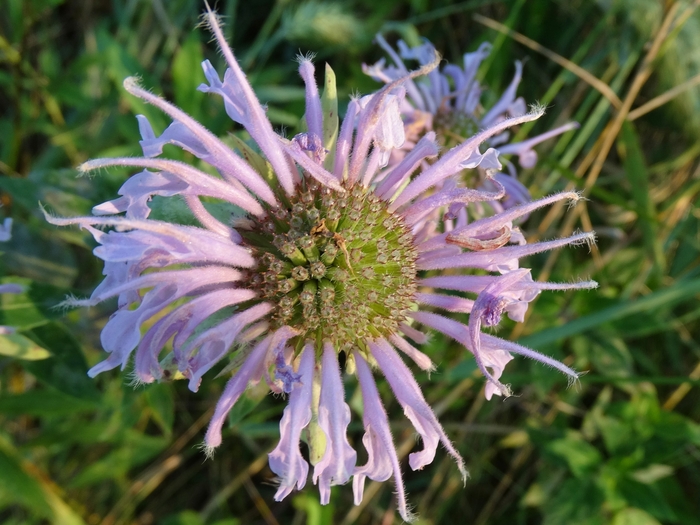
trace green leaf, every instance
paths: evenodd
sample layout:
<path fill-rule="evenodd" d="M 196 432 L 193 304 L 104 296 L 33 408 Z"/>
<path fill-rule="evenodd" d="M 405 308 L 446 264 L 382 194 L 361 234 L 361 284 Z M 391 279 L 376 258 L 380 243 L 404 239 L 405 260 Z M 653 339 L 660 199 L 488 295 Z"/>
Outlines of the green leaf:
<path fill-rule="evenodd" d="M 578 437 L 573 434 L 567 438 L 555 440 L 547 444 L 546 450 L 555 456 L 564 460 L 573 474 L 578 477 L 583 477 L 589 475 L 602 461 L 602 457 L 599 451 L 589 443 Z"/>
<path fill-rule="evenodd" d="M 238 425 L 245 420 L 246 416 L 250 414 L 265 398 L 265 393 L 261 393 L 261 389 L 257 388 L 253 388 L 246 391 L 239 399 L 229 413 L 228 419 L 228 423 L 230 427 Z"/>
<path fill-rule="evenodd" d="M 338 106 L 338 100 L 335 74 L 330 66 L 326 63 L 325 70 L 325 82 L 321 100 L 323 120 L 323 143 L 324 147 L 328 152 L 324 162 L 324 167 L 329 171 L 333 169 L 335 158 L 336 143 L 339 129 Z"/>
<path fill-rule="evenodd" d="M 672 442 L 691 443 L 700 447 L 700 425 L 681 415 L 673 412 L 661 411 L 658 415 L 658 421 L 655 421 L 654 430 L 654 434 L 664 439 Z"/>
<path fill-rule="evenodd" d="M 645 484 L 629 479 L 622 478 L 619 483 L 619 490 L 630 506 L 649 513 L 652 516 L 658 519 L 666 521 L 676 521 L 676 516 L 672 509 L 666 501 L 663 495 L 654 484 Z"/>
<path fill-rule="evenodd" d="M 201 72 L 201 64 L 204 60 L 203 56 L 201 43 L 198 31 L 192 31 L 183 43 L 178 51 L 175 55 L 171 69 L 174 88 L 174 96 L 176 105 L 195 118 L 198 118 L 204 94 L 197 90 L 197 82 L 193 82 L 193 72 Z"/>
<path fill-rule="evenodd" d="M 28 469 L 10 443 L 0 436 L 0 492 L 8 494 L 29 511 L 35 514 L 49 519 L 54 525 L 85 525 L 84 521 L 54 491 L 54 485 L 44 480 L 44 476 L 39 473 L 35 467 Z"/>
<path fill-rule="evenodd" d="M 36 344 L 36 343 L 21 334 L 14 333 L 6 335 L 0 335 L 0 355 L 31 361 L 45 359 L 51 356 L 50 352 Z"/>
<path fill-rule="evenodd" d="M 611 525 L 660 525 L 662 524 L 650 515 L 642 510 L 635 508 L 627 508 L 617 513 L 612 520 Z"/>
<path fill-rule="evenodd" d="M 590 358 L 596 369 L 605 375 L 620 377 L 629 377 L 633 371 L 633 359 L 629 350 L 624 341 L 619 338 L 609 337 L 598 337 L 592 333 L 590 337 L 580 337 L 582 346 L 587 344 Z"/>
<path fill-rule="evenodd" d="M 2 176 L 0 179 L 0 189 L 12 197 L 13 202 L 28 210 L 32 210 L 36 209 L 38 200 L 40 199 L 40 186 L 28 178 L 17 178 Z"/>
<path fill-rule="evenodd" d="M 283 103 L 305 100 L 305 89 L 300 87 L 292 86 L 283 86 L 263 85 L 255 88 L 255 92 L 259 100 L 264 103 L 272 102 Z"/>
<path fill-rule="evenodd" d="M 307 525 L 324 525 L 329 523 L 333 523 L 334 506 L 332 503 L 322 507 L 317 497 L 309 493 L 300 493 L 294 498 L 292 503 L 296 508 L 305 512 L 307 517 L 306 522 Z"/>
<path fill-rule="evenodd" d="M 159 220 L 172 223 L 188 226 L 194 226 L 198 225 L 198 221 L 184 200 L 178 196 L 174 197 L 164 197 L 157 195 L 151 199 L 149 205 L 151 212 L 149 219 Z"/>
<path fill-rule="evenodd" d="M 51 226 L 37 230 L 22 223 L 16 223 L 13 229 L 13 235 L 11 240 L 3 245 L 4 254 L 3 259 L 7 273 L 12 273 L 31 278 L 36 282 L 49 283 L 54 286 L 65 289 L 73 285 L 78 274 L 76 257 L 74 252 L 66 249 L 66 244 L 62 240 L 62 236 L 67 230 L 58 230 Z M 62 298 L 50 305 L 55 306 Z M 38 206 L 35 200 L 34 209 Z"/>
<path fill-rule="evenodd" d="M 654 272 L 658 280 L 663 273 L 666 264 L 660 241 L 656 231 L 656 215 L 653 202 L 650 197 L 649 184 L 649 175 L 644 157 L 637 134 L 632 123 L 625 121 L 620 132 L 618 147 L 623 158 L 626 175 L 630 183 L 633 198 L 636 204 L 636 211 L 650 258 L 654 263 Z"/>
<path fill-rule="evenodd" d="M 444 377 L 445 381 L 452 383 L 460 381 L 471 376 L 478 367 L 474 358 L 470 357 L 461 361 L 460 361 L 455 365 L 444 370 Z M 441 370 L 438 367 L 438 372 Z"/>
<path fill-rule="evenodd" d="M 148 461 L 161 452 L 169 445 L 170 440 L 166 438 L 148 436 L 140 434 L 135 431 L 127 433 L 119 448 L 110 452 L 100 459 L 89 464 L 70 482 L 71 487 L 76 488 L 95 484 L 105 480 L 119 478 L 125 476 L 129 470 Z"/>
<path fill-rule="evenodd" d="M 95 405 L 62 393 L 54 389 L 34 389 L 23 393 L 10 396 L 4 394 L 0 399 L 0 413 L 10 416 L 64 416 L 87 410 L 95 410 Z"/>
<path fill-rule="evenodd" d="M 269 107 L 267 110 L 267 115 L 270 121 L 274 124 L 285 126 L 296 127 L 299 123 L 299 119 L 297 115 L 293 113 L 275 108 Z"/>
<path fill-rule="evenodd" d="M 600 431 L 607 451 L 611 454 L 622 454 L 628 451 L 637 445 L 638 441 L 631 425 L 618 419 L 610 417 L 604 415 L 600 415 L 594 419 Z"/>
<path fill-rule="evenodd" d="M 0 489 L 4 492 L 8 493 L 20 504 L 30 509 L 35 513 L 42 516 L 47 517 L 52 515 L 52 511 L 46 500 L 40 483 L 33 477 L 28 474 L 22 467 L 21 462 L 10 444 L 5 442 L 4 439 L 0 439 Z"/>
<path fill-rule="evenodd" d="M 607 522 L 601 514 L 601 508 L 603 504 L 603 493 L 589 480 L 567 479 L 547 504 L 543 505 L 544 516 L 543 525 L 603 525 Z"/>
<path fill-rule="evenodd" d="M 243 157 L 263 178 L 269 182 L 273 182 L 274 178 L 274 174 L 271 165 L 261 155 L 256 152 L 245 142 L 236 135 L 229 135 L 228 139 L 232 141 L 234 145 L 239 151 Z"/>
<path fill-rule="evenodd" d="M 0 279 L 1 284 L 13 283 L 20 285 L 23 290 L 20 294 L 0 294 L 0 324 L 10 326 L 18 330 L 27 330 L 44 324 L 63 315 L 61 311 L 55 308 L 65 297 L 66 293 L 64 289 L 22 278 Z"/>
<path fill-rule="evenodd" d="M 200 517 L 198 513 L 194 511 L 187 510 L 181 512 L 176 515 L 167 517 L 159 521 L 158 520 L 158 525 L 204 525 L 205 521 Z"/>
<path fill-rule="evenodd" d="M 172 432 L 175 414 L 175 409 L 172 385 L 165 383 L 157 383 L 146 386 L 145 395 L 145 399 L 152 412 L 154 419 L 166 435 L 170 435 Z"/>
<path fill-rule="evenodd" d="M 632 478 L 641 483 L 650 484 L 667 477 L 673 475 L 674 470 L 672 466 L 661 464 L 651 464 L 644 468 L 634 471 L 631 475 Z"/>
<path fill-rule="evenodd" d="M 79 345 L 72 335 L 61 325 L 55 322 L 51 322 L 36 328 L 26 333 L 33 339 L 42 346 L 50 350 L 53 355 L 49 358 L 39 361 L 24 362 L 24 368 L 26 369 L 41 381 L 66 394 L 95 403 L 99 403 L 100 395 L 94 383 L 87 375 L 88 367 Z"/>

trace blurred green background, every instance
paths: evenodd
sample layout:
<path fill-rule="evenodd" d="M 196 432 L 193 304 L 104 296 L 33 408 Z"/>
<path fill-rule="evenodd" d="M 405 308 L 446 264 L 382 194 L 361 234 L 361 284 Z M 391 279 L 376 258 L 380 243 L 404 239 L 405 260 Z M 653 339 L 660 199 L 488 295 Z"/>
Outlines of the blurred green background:
<path fill-rule="evenodd" d="M 368 93 L 379 87 L 360 70 L 383 56 L 371 40 L 377 31 L 414 43 L 427 36 L 451 63 L 486 40 L 495 46 L 479 73 L 487 88 L 482 101 L 488 109 L 512 79 L 515 59 L 526 61 L 520 96 L 547 104 L 548 115 L 518 131 L 531 136 L 573 119 L 581 123 L 580 130 L 539 146 L 540 162 L 519 175 L 536 198 L 568 186 L 584 191 L 590 200 L 572 210 L 553 208 L 533 216 L 522 226 L 529 239 L 551 238 L 579 228 L 599 232 L 597 249 L 569 249 L 528 259 L 535 278 L 563 281 L 591 277 L 601 284 L 595 292 L 545 294 L 532 304 L 525 324 L 502 323 L 499 332 L 587 372 L 572 389 L 559 373 L 517 357 L 503 375 L 518 395 L 486 402 L 473 359 L 461 348 L 436 335 L 425 350 L 440 367 L 432 376 L 417 374 L 425 392 L 465 460 L 471 476 L 464 488 L 455 465 L 442 450 L 425 470 L 412 473 L 404 462 L 406 487 L 422 523 L 616 525 L 695 524 L 700 523 L 700 304 L 700 208 L 700 14 L 690 2 L 642 0 L 556 1 L 351 0 L 342 2 L 220 1 L 215 6 L 226 19 L 225 33 L 274 124 L 294 134 L 303 110 L 303 92 L 294 57 L 311 50 L 334 67 L 343 101 L 353 92 Z M 237 131 L 225 114 L 220 100 L 194 90 L 204 79 L 198 64 L 207 57 L 223 72 L 223 63 L 206 32 L 195 28 L 203 5 L 193 0 L 114 1 L 0 0 L 0 216 L 15 219 L 12 241 L 0 245 L 1 281 L 24 284 L 25 294 L 1 296 L 0 324 L 18 327 L 18 334 L 0 337 L 0 523 L 77 525 L 398 524 L 391 482 L 368 485 L 362 507 L 353 507 L 351 486 L 334 487 L 330 505 L 322 508 L 310 480 L 305 490 L 277 504 L 266 454 L 276 444 L 283 401 L 253 388 L 233 410 L 223 444 L 214 460 L 206 460 L 197 445 L 226 379 L 209 377 L 196 395 L 178 381 L 133 388 L 128 373 L 108 372 L 91 381 L 84 372 L 103 358 L 98 334 L 115 305 L 67 311 L 54 308 L 68 294 L 88 296 L 101 278 L 102 264 L 91 253 L 94 243 L 84 231 L 54 228 L 44 222 L 37 202 L 64 216 L 87 214 L 93 205 L 112 198 L 130 172 L 116 169 L 80 179 L 74 167 L 89 158 L 140 154 L 135 113 L 146 114 L 159 132 L 168 119 L 122 90 L 122 79 L 135 74 L 221 136 Z M 379 382 L 402 457 L 416 445 L 414 433 L 384 381 Z M 361 417 L 355 410 L 349 436 L 363 460 Z M 353 411 L 357 406 L 354 380 L 345 385 Z"/>

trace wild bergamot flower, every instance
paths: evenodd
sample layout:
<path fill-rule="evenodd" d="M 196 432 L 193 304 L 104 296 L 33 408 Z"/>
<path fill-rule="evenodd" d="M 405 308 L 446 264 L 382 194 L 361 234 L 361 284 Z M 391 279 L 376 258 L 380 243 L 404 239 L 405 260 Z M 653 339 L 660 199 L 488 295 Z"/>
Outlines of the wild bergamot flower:
<path fill-rule="evenodd" d="M 524 99 L 517 96 L 517 88 L 521 81 L 523 65 L 519 60 L 515 62 L 515 74 L 510 84 L 491 108 L 486 109 L 480 104 L 484 87 L 477 81 L 477 73 L 481 63 L 489 54 L 492 46 L 488 43 L 482 43 L 477 51 L 463 54 L 463 66 L 449 64 L 440 69 L 435 69 L 416 81 L 410 80 L 405 81 L 407 96 L 401 109 L 406 128 L 406 141 L 402 149 L 409 150 L 427 131 L 435 130 L 441 145 L 451 147 L 507 118 L 524 115 L 527 109 Z M 513 163 L 503 159 L 503 155 L 516 155 L 522 168 L 531 168 L 536 164 L 537 154 L 532 147 L 542 142 L 579 126 L 572 122 L 524 141 L 509 144 L 510 136 L 507 130 L 488 138 L 485 143 L 498 149 L 499 160 L 503 160 L 509 173 L 497 172 L 491 176 L 505 187 L 506 195 L 495 207 L 498 211 L 532 200 L 528 191 L 517 179 L 517 172 Z M 404 60 L 418 62 L 421 66 L 431 62 L 435 54 L 435 47 L 426 39 L 422 45 L 411 48 L 402 40 L 397 41 L 398 54 L 379 33 L 375 39 L 391 59 L 394 65 L 387 65 L 385 58 L 371 66 L 364 66 L 365 72 L 376 80 L 388 83 L 405 76 L 408 70 Z M 494 187 L 490 181 L 483 181 L 488 189 Z M 395 157 L 399 159 L 403 152 L 399 151 Z M 478 178 L 470 182 L 477 184 Z"/>
<path fill-rule="evenodd" d="M 576 372 L 549 357 L 481 331 L 481 326 L 496 326 L 504 313 L 520 321 L 530 301 L 542 290 L 593 287 L 593 282 L 562 285 L 534 282 L 529 269 L 519 268 L 519 258 L 538 252 L 593 240 L 593 233 L 579 233 L 564 239 L 527 245 L 512 221 L 553 201 L 579 199 L 576 193 L 557 194 L 468 224 L 465 206 L 504 197 L 504 187 L 494 180 L 494 193 L 460 187 L 453 175 L 480 166 L 490 174 L 500 168 L 495 149 L 481 153 L 478 146 L 515 125 L 540 117 L 541 110 L 501 120 L 439 156 L 435 133 L 429 132 L 397 164 L 385 169 L 389 156 L 405 142 L 399 111 L 406 82 L 435 68 L 438 57 L 415 72 L 406 72 L 369 97 L 351 100 L 343 125 L 339 127 L 332 72 L 328 67 L 326 91 L 319 95 L 311 60 L 301 57 L 299 71 L 306 85 L 306 131 L 289 140 L 276 133 L 226 42 L 213 13 L 205 15 L 228 64 L 223 81 L 208 60 L 202 64 L 207 82 L 199 89 L 222 96 L 227 114 L 249 133 L 259 152 L 239 140 L 236 152 L 181 110 L 127 78 L 124 89 L 172 117 L 173 123 L 158 137 L 144 116 L 138 116 L 144 157 L 91 160 L 79 168 L 85 172 L 111 166 L 143 167 L 122 186 L 119 198 L 95 207 L 93 217 L 46 218 L 55 225 L 77 224 L 91 232 L 99 244 L 94 253 L 105 261 L 105 278 L 88 300 L 70 302 L 87 306 L 117 296 L 119 307 L 102 331 L 102 344 L 110 356 L 90 370 L 90 375 L 127 365 L 133 353 L 136 380 L 147 383 L 182 374 L 196 392 L 205 373 L 229 356 L 236 371 L 221 396 L 204 440 L 209 453 L 220 445 L 226 416 L 249 385 L 265 379 L 271 391 L 289 395 L 281 422 L 279 443 L 269 456 L 269 467 L 279 476 L 278 501 L 306 485 L 310 462 L 323 505 L 329 502 L 331 486 L 353 481 L 356 504 L 362 499 L 365 478 L 383 481 L 394 476 L 401 517 L 410 519 L 397 453 L 371 369 L 380 370 L 422 439 L 423 449 L 409 455 L 409 466 L 416 471 L 431 463 L 441 442 L 466 477 L 463 460 L 446 435 L 397 349 L 423 369 L 432 369 L 432 360 L 413 345 L 425 342 L 425 330 L 434 328 L 468 348 L 487 380 L 486 397 L 511 393 L 499 379 L 512 353 L 529 356 L 576 378 Z M 344 354 L 344 373 L 357 376 L 363 400 L 364 443 L 369 461 L 360 467 L 346 432 L 352 413 L 345 401 L 339 354 Z M 186 225 L 151 219 L 150 199 L 155 196 L 184 200 L 198 225 Z M 165 144 L 180 146 L 213 168 L 214 175 L 184 163 L 160 158 Z M 234 218 L 230 223 L 215 217 L 207 206 L 211 197 L 231 206 Z M 468 325 L 449 318 L 449 312 L 471 313 Z M 300 449 L 302 432 L 307 432 L 308 457 Z M 476 299 L 437 291 L 468 292 Z M 455 217 L 446 221 L 441 217 L 449 207 Z M 142 325 L 153 318 L 158 319 L 142 334 Z M 161 355 L 172 338 L 172 352 Z"/>

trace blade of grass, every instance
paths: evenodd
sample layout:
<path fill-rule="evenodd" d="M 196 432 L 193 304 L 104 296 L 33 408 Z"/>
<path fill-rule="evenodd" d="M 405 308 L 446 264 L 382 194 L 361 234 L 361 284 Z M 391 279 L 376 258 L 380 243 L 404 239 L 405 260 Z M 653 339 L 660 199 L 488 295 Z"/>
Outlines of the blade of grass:
<path fill-rule="evenodd" d="M 642 230 L 644 242 L 646 244 L 648 253 L 654 264 L 653 272 L 655 283 L 659 282 L 666 266 L 664 255 L 657 235 L 656 214 L 650 195 L 649 175 L 636 131 L 630 122 L 625 122 L 622 126 L 618 144 L 626 174 L 631 186 L 632 196 L 636 204 L 636 212 Z"/>
<path fill-rule="evenodd" d="M 593 75 L 573 62 L 550 50 L 538 43 L 522 34 L 512 30 L 507 26 L 487 17 L 474 13 L 473 18 L 475 21 L 502 33 L 503 35 L 508 36 L 535 51 L 541 54 L 570 71 L 597 90 L 616 108 L 620 108 L 622 104 L 619 98 L 609 86 Z"/>
<path fill-rule="evenodd" d="M 686 91 L 696 86 L 700 85 L 700 75 L 697 75 L 687 81 L 680 84 L 658 96 L 632 111 L 628 115 L 627 120 L 631 122 L 651 111 L 665 104 Z"/>
<path fill-rule="evenodd" d="M 516 22 L 522 8 L 525 3 L 523 0 L 518 0 L 515 4 L 510 7 L 508 17 L 503 25 L 500 26 L 507 31 L 500 31 L 500 33 L 492 43 L 492 48 L 490 53 L 482 63 L 477 74 L 477 79 L 482 82 L 488 71 L 498 58 L 498 52 L 508 36 L 510 36 L 509 32 L 516 33 L 510 29 Z M 480 21 L 476 18 L 482 16 L 474 13 L 473 18 L 478 21 Z"/>
<path fill-rule="evenodd" d="M 610 15 L 608 14 L 598 22 L 584 41 L 579 46 L 572 57 L 571 61 L 575 63 L 580 63 L 588 52 L 594 43 L 598 41 L 603 30 L 606 26 Z M 539 100 L 541 104 L 547 106 L 551 103 L 567 82 L 572 72 L 564 68 L 557 76 L 549 88 Z M 516 142 L 524 139 L 532 128 L 536 125 L 536 121 L 524 123 L 513 137 L 512 141 Z"/>

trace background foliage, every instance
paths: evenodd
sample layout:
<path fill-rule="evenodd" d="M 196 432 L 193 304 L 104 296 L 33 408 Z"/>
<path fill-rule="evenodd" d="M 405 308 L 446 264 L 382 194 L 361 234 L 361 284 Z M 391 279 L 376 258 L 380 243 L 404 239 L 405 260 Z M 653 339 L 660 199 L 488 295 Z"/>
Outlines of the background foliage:
<path fill-rule="evenodd" d="M 219 2 L 228 38 L 275 125 L 294 133 L 303 109 L 303 90 L 293 59 L 300 49 L 333 64 L 344 100 L 355 89 L 365 94 L 378 87 L 360 68 L 382 56 L 371 40 L 377 30 L 415 43 L 421 34 L 433 41 L 450 62 L 487 40 L 495 45 L 481 72 L 487 108 L 511 80 L 515 58 L 527 61 L 520 95 L 549 105 L 548 115 L 519 133 L 536 134 L 573 118 L 582 128 L 539 147 L 540 163 L 520 176 L 536 197 L 570 186 L 585 191 L 590 201 L 569 211 L 557 207 L 531 217 L 524 227 L 531 239 L 555 237 L 577 228 L 597 230 L 599 246 L 530 258 L 535 277 L 566 281 L 578 276 L 600 281 L 599 291 L 543 295 L 532 305 L 526 324 L 500 326 L 500 332 L 588 372 L 574 389 L 557 373 L 517 358 L 505 372 L 518 396 L 486 403 L 473 361 L 462 349 L 435 335 L 427 351 L 439 365 L 438 373 L 417 376 L 471 471 L 465 488 L 453 463 L 442 452 L 425 471 L 405 473 L 408 491 L 424 524 L 452 523 L 457 515 L 474 524 L 696 524 L 700 513 L 700 346 L 699 342 L 700 248 L 700 90 L 695 88 L 700 61 L 700 15 L 689 2 L 644 0 L 502 1 L 355 0 L 344 2 L 259 0 Z M 24 294 L 1 296 L 0 324 L 18 327 L 18 334 L 0 337 L 0 522 L 7 524 L 201 525 L 397 523 L 391 483 L 370 484 L 361 507 L 353 507 L 350 487 L 334 488 L 330 506 L 321 507 L 313 486 L 276 505 L 266 454 L 276 443 L 283 402 L 254 388 L 235 408 L 216 459 L 207 462 L 197 447 L 226 378 L 206 380 L 196 396 L 178 381 L 133 389 L 126 374 L 106 373 L 91 381 L 84 371 L 102 358 L 98 334 L 115 305 L 65 312 L 54 308 L 66 294 L 88 295 L 101 278 L 101 264 L 90 252 L 94 244 L 83 231 L 53 228 L 43 221 L 38 201 L 62 215 L 88 214 L 92 206 L 113 197 L 129 173 L 114 169 L 91 178 L 77 178 L 74 166 L 89 158 L 139 154 L 136 113 L 146 114 L 157 129 L 165 128 L 166 118 L 123 92 L 121 81 L 134 73 L 220 135 L 235 132 L 218 99 L 194 91 L 203 78 L 198 64 L 207 57 L 224 69 L 208 35 L 194 28 L 202 8 L 198 1 L 0 0 L 0 216 L 14 218 L 13 240 L 0 246 L 1 281 L 24 284 Z M 391 395 L 385 395 L 395 438 L 404 458 L 415 444 L 414 434 Z M 591 85 L 571 65 L 524 46 L 522 35 L 578 65 L 599 80 Z M 679 84 L 683 94 L 649 112 L 644 105 Z M 363 430 L 356 413 L 349 437 L 358 444 Z M 353 408 L 357 407 L 355 383 L 346 384 Z M 159 214 L 175 213 L 153 200 Z"/>

